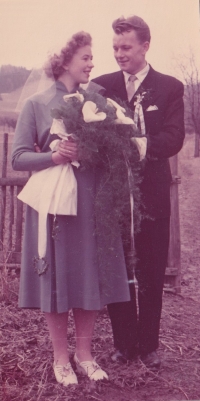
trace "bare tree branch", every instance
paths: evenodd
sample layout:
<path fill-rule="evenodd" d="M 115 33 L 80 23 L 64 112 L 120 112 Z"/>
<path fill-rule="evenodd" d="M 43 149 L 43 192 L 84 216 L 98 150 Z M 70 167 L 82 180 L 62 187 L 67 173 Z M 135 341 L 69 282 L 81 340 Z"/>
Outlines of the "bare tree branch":
<path fill-rule="evenodd" d="M 176 57 L 176 65 L 179 69 L 179 73 L 181 73 L 182 78 L 185 85 L 184 97 L 185 109 L 185 122 L 186 128 L 189 132 L 193 131 L 195 134 L 195 149 L 194 156 L 199 157 L 200 153 L 199 147 L 200 139 L 200 72 L 196 62 L 194 54 L 191 48 L 190 49 L 189 54 Z"/>

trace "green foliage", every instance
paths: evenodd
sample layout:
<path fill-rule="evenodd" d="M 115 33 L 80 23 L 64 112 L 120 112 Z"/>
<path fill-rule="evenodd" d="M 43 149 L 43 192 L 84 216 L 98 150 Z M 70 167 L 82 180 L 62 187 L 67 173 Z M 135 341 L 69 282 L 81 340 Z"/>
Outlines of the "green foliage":
<path fill-rule="evenodd" d="M 94 168 L 103 172 L 101 181 L 95 201 L 97 230 L 102 230 L 102 224 L 105 235 L 105 243 L 100 250 L 105 251 L 106 244 L 112 246 L 112 240 L 117 230 L 114 222 L 118 221 L 122 226 L 128 241 L 130 241 L 130 194 L 133 194 L 134 200 L 134 225 L 135 231 L 139 230 L 141 218 L 141 203 L 139 185 L 141 181 L 140 172 L 142 164 L 139 160 L 139 154 L 135 145 L 131 143 L 130 139 L 134 136 L 141 136 L 140 132 L 131 125 L 120 124 L 116 124 L 116 109 L 108 104 L 106 99 L 97 93 L 92 93 L 81 91 L 84 96 L 84 102 L 82 103 L 75 97 L 69 98 L 65 105 L 52 110 L 51 114 L 53 118 L 63 119 L 67 132 L 75 134 L 77 139 L 80 153 L 81 165 L 82 170 Z M 106 112 L 106 120 L 86 123 L 83 118 L 82 108 L 86 101 L 91 101 L 96 104 L 99 112 Z M 126 115 L 132 118 L 131 112 L 124 103 L 119 100 L 118 103 L 126 109 Z M 108 205 L 112 204 L 112 210 L 108 211 Z M 131 173 L 128 180 L 128 167 Z"/>

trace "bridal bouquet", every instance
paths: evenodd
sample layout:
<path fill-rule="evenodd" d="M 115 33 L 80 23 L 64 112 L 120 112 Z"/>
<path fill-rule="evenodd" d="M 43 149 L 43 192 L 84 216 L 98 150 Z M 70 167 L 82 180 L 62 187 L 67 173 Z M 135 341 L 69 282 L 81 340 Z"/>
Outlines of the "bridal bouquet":
<path fill-rule="evenodd" d="M 144 159 L 146 146 L 146 138 L 142 137 L 131 115 L 131 111 L 127 109 L 126 105 L 121 105 L 114 101 L 108 98 L 107 99 L 97 93 L 93 93 L 84 91 L 81 91 L 74 94 L 66 95 L 63 98 L 66 103 L 58 108 L 52 109 L 51 114 L 53 118 L 53 122 L 50 133 L 59 135 L 62 139 L 66 139 L 71 136 L 78 141 L 80 151 L 84 156 L 81 163 L 82 167 L 86 167 L 100 163 L 106 165 L 123 152 L 128 157 L 134 152 L 130 145 L 130 140 L 134 142 L 139 152 L 140 160 Z M 135 155 L 135 160 L 138 160 L 138 153 L 136 150 Z"/>
<path fill-rule="evenodd" d="M 141 135 L 131 113 L 124 104 L 120 104 L 97 93 L 82 91 L 63 96 L 64 104 L 50 111 L 53 118 L 50 134 L 57 134 L 57 139 L 52 138 L 51 149 L 55 151 L 59 140 L 68 140 L 70 136 L 77 141 L 80 150 L 81 160 L 61 165 L 57 165 L 38 172 L 34 172 L 18 197 L 24 202 L 39 212 L 38 251 L 39 258 L 35 258 L 35 267 L 41 258 L 45 263 L 40 272 L 36 266 L 37 274 L 43 274 L 47 267 L 45 260 L 47 240 L 46 225 L 48 213 L 52 214 L 73 215 L 77 215 L 77 185 L 71 164 L 81 169 L 94 168 L 100 168 L 104 170 L 104 181 L 99 192 L 103 194 L 104 199 L 98 194 L 95 200 L 97 213 L 108 227 L 112 227 L 110 216 L 104 215 L 102 205 L 106 201 L 105 197 L 114 196 L 115 202 L 114 211 L 119 219 L 126 205 L 124 197 L 128 190 L 131 207 L 131 235 L 133 239 L 133 231 L 138 229 L 141 216 L 139 209 L 140 197 L 138 186 L 140 179 L 139 172 L 141 165 L 140 161 L 144 158 L 146 151 L 146 138 Z M 104 182 L 109 183 L 103 193 Z"/>
<path fill-rule="evenodd" d="M 110 190 L 115 198 L 115 211 L 118 217 L 123 214 L 124 221 L 125 199 L 126 188 L 128 185 L 130 207 L 131 209 L 131 236 L 133 241 L 134 231 L 138 230 L 141 217 L 141 211 L 139 210 L 140 200 L 140 196 L 138 185 L 140 180 L 139 171 L 141 166 L 140 162 L 144 159 L 146 152 L 147 139 L 144 134 L 143 125 L 138 130 L 138 113 L 133 114 L 124 103 L 120 101 L 116 102 L 111 99 L 106 98 L 95 92 L 81 91 L 64 96 L 65 105 L 52 109 L 51 114 L 53 118 L 53 122 L 50 133 L 59 135 L 62 140 L 66 140 L 70 136 L 77 140 L 80 152 L 84 157 L 82 158 L 80 168 L 91 168 L 95 166 L 101 166 L 107 173 L 106 180 L 110 182 Z M 101 201 L 97 197 L 96 202 L 98 213 L 103 215 Z M 110 226 L 109 216 L 103 216 L 104 223 Z M 109 197 L 109 193 L 104 192 L 103 197 Z"/>

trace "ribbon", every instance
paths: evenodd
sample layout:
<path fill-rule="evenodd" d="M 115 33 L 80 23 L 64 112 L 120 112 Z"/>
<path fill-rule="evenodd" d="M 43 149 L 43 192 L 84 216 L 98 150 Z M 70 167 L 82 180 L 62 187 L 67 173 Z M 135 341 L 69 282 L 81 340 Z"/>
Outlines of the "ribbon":
<path fill-rule="evenodd" d="M 135 123 L 138 127 L 138 121 L 140 124 L 141 134 L 144 136 L 146 133 L 145 123 L 144 118 L 143 109 L 141 104 L 140 101 L 136 101 L 135 103 L 134 120 Z"/>
<path fill-rule="evenodd" d="M 18 198 L 38 212 L 38 251 L 39 259 L 43 259 L 46 255 L 47 237 L 47 232 L 46 228 L 47 222 L 47 217 L 48 213 L 56 216 L 57 214 L 66 215 L 77 215 L 77 183 L 71 163 L 58 165 L 36 172 L 34 172 L 18 196 Z"/>
<path fill-rule="evenodd" d="M 127 156 L 125 152 L 123 152 L 124 157 L 127 168 L 128 177 L 128 181 L 130 194 L 130 202 L 131 220 L 131 228 L 130 232 L 131 238 L 131 250 L 132 252 L 135 248 L 134 241 L 134 220 L 133 216 L 134 206 L 134 200 L 132 188 L 132 183 L 133 177 L 130 164 Z"/>
<path fill-rule="evenodd" d="M 43 274 L 46 270 L 39 272 L 37 265 L 41 259 L 46 264 L 45 258 L 47 243 L 47 215 L 52 213 L 55 217 L 57 214 L 66 215 L 77 215 L 77 182 L 73 171 L 72 164 L 78 168 L 80 164 L 76 160 L 71 163 L 57 165 L 40 171 L 34 172 L 18 196 L 18 198 L 38 212 L 38 252 L 39 258 L 35 257 L 34 261 L 35 269 L 39 275 Z M 75 135 L 67 133 L 62 119 L 53 119 L 52 125 L 50 130 L 50 134 L 56 134 L 63 140 L 67 140 Z M 51 142 L 50 147 L 52 151 L 56 151 L 60 139 L 57 139 Z M 82 96 L 81 94 L 77 93 L 77 97 Z M 63 97 L 71 97 L 71 95 L 67 95 Z"/>
<path fill-rule="evenodd" d="M 145 136 L 146 131 L 144 118 L 143 109 L 139 99 L 135 102 L 134 121 L 135 124 L 138 128 L 138 123 L 140 123 L 141 135 L 142 133 L 143 137 L 142 138 L 138 138 L 134 137 L 130 140 L 137 146 L 140 156 L 140 161 L 143 160 L 146 154 L 147 143 L 147 139 Z M 134 241 L 134 220 L 133 216 L 134 208 L 134 199 L 132 189 L 132 183 L 133 177 L 129 161 L 127 155 L 123 152 L 127 168 L 128 175 L 128 179 L 130 195 L 130 199 L 131 219 L 131 228 L 130 232 L 131 238 L 131 250 L 132 252 L 135 248 Z"/>

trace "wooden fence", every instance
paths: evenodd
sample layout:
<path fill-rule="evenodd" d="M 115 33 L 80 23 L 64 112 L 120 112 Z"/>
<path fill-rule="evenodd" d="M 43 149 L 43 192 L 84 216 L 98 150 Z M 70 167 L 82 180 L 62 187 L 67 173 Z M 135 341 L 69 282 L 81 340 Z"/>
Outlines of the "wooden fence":
<path fill-rule="evenodd" d="M 10 266 L 15 266 L 20 264 L 21 260 L 21 253 L 22 237 L 24 214 L 24 206 L 22 202 L 17 199 L 17 196 L 27 181 L 28 178 L 20 177 L 7 177 L 8 153 L 8 133 L 5 133 L 3 139 L 3 143 L 2 150 L 3 148 L 2 163 L 2 171 L 0 181 L 1 198 L 0 217 L 0 263 L 1 265 L 6 263 Z"/>
<path fill-rule="evenodd" d="M 168 256 L 168 261 L 165 278 L 165 289 L 177 293 L 181 293 L 181 255 L 180 232 L 179 205 L 178 184 L 182 181 L 178 175 L 178 157 L 177 155 L 170 158 L 170 164 L 172 176 L 171 191 L 171 208 L 170 231 L 170 240 Z"/>
<path fill-rule="evenodd" d="M 24 206 L 22 202 L 17 199 L 17 195 L 21 190 L 29 178 L 21 177 L 11 178 L 7 177 L 8 140 L 8 134 L 4 133 L 3 149 L 2 172 L 0 180 L 1 201 L 0 214 L 0 266 L 7 264 L 8 267 L 19 267 L 21 260 L 21 251 L 23 231 L 24 211 Z M 180 183 L 180 179 L 177 174 L 178 168 L 177 156 L 175 156 L 170 159 L 170 164 L 173 178 L 171 186 L 171 213 L 170 236 L 170 244 L 168 258 L 168 262 L 165 279 L 165 290 L 180 294 L 181 267 L 180 258 L 180 236 L 179 213 L 178 184 Z"/>

